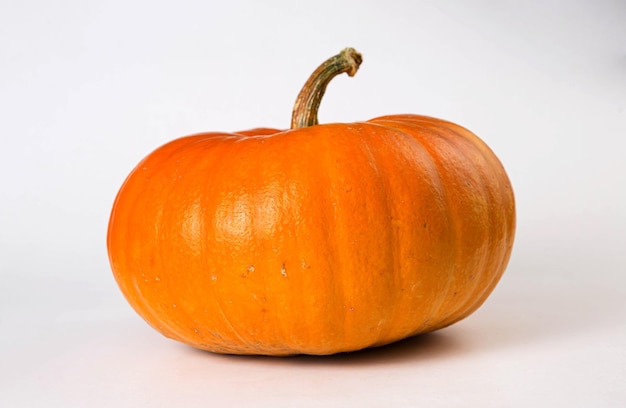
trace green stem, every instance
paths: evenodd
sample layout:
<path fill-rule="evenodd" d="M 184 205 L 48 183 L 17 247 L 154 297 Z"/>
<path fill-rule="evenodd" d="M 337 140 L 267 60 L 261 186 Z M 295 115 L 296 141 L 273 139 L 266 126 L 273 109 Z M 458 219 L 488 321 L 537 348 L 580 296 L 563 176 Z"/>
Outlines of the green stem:
<path fill-rule="evenodd" d="M 362 55 L 352 48 L 346 48 L 338 54 L 328 59 L 317 68 L 309 78 L 298 95 L 292 113 L 291 128 L 294 129 L 317 125 L 318 121 L 317 115 L 321 101 L 327 86 L 334 77 L 345 72 L 351 77 L 355 75 L 362 61 Z"/>

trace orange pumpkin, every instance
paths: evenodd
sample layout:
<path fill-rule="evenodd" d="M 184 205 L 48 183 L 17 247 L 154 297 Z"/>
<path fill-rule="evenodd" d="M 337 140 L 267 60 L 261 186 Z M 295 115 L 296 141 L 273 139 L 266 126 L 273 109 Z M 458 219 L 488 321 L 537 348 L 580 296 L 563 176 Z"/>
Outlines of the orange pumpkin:
<path fill-rule="evenodd" d="M 443 328 L 469 315 L 483 303 L 501 277 L 511 254 L 515 227 L 514 197 L 507 175 L 493 152 L 472 132 L 447 121 L 416 115 L 385 116 L 364 122 L 317 125 L 317 108 L 329 80 L 343 71 L 353 76 L 361 61 L 360 55 L 351 48 L 325 62 L 312 76 L 297 99 L 292 130 L 260 129 L 234 133 L 205 133 L 177 139 L 153 151 L 130 174 L 116 197 L 110 220 L 107 243 L 112 270 L 120 288 L 132 307 L 153 327 L 166 336 L 198 348 L 220 353 L 277 355 L 338 353 L 387 344 L 410 336 Z"/>

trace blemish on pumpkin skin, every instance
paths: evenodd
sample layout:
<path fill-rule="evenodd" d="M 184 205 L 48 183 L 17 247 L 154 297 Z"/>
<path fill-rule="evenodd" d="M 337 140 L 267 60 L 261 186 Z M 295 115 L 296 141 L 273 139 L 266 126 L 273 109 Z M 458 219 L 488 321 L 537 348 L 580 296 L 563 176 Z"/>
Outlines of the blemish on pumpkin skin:
<path fill-rule="evenodd" d="M 287 275 L 286 266 L 284 262 L 283 262 L 281 266 L 281 276 L 285 277 L 289 276 Z"/>

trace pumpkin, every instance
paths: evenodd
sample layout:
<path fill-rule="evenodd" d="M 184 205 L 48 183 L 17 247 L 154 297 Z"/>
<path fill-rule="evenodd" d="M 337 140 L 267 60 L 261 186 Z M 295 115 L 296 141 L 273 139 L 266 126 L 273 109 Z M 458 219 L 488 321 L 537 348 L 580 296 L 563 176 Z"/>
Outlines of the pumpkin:
<path fill-rule="evenodd" d="M 317 124 L 317 108 L 331 78 L 344 72 L 354 76 L 362 56 L 350 47 L 325 62 L 313 74 L 298 97 L 290 130 L 258 129 L 233 133 L 203 133 L 177 139 L 153 151 L 131 172 L 116 197 L 109 222 L 107 244 L 111 267 L 120 289 L 136 312 L 161 334 L 194 347 L 218 353 L 273 355 L 311 354 L 324 355 L 383 345 L 411 336 L 444 328 L 470 315 L 483 303 L 500 279 L 511 254 L 516 224 L 513 189 L 499 160 L 483 141 L 465 128 L 444 120 L 418 115 L 391 115 L 357 123 Z"/>

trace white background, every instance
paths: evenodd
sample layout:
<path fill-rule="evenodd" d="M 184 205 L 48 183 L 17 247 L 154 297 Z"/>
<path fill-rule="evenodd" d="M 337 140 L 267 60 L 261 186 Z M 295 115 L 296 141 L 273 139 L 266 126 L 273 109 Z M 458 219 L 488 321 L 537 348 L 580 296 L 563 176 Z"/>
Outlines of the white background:
<path fill-rule="evenodd" d="M 188 1 L 2 0 L 0 12 L 0 407 L 367 406 L 626 407 L 626 164 L 626 3 L 620 0 L 462 1 Z M 474 131 L 489 144 L 503 162 L 514 185 L 518 207 L 518 234 L 508 271 L 487 303 L 471 317 L 445 330 L 375 350 L 330 357 L 261 358 L 220 356 L 194 350 L 161 337 L 134 314 L 117 289 L 108 265 L 105 240 L 109 212 L 118 187 L 137 162 L 156 147 L 176 137 L 203 131 L 232 131 L 262 126 L 288 127 L 293 100 L 308 75 L 320 62 L 348 45 L 364 53 L 364 63 L 355 78 L 339 77 L 330 86 L 320 112 L 321 122 L 356 121 L 393 113 L 419 113 L 452 120 Z"/>

